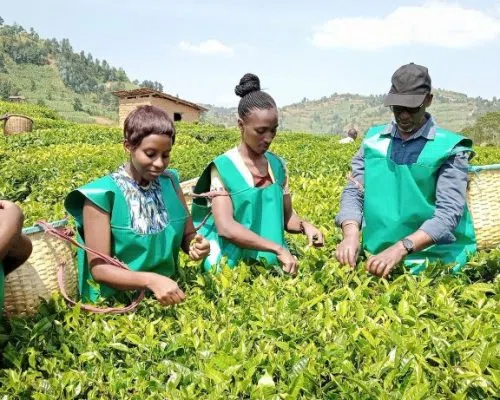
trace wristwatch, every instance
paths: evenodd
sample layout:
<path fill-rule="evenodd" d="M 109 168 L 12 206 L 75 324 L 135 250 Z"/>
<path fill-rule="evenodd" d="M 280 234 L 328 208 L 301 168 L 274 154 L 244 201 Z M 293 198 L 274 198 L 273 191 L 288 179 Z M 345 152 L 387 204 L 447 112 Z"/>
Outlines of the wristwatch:
<path fill-rule="evenodd" d="M 414 250 L 414 244 L 412 240 L 408 238 L 405 238 L 401 240 L 401 241 L 408 254 L 411 254 Z"/>

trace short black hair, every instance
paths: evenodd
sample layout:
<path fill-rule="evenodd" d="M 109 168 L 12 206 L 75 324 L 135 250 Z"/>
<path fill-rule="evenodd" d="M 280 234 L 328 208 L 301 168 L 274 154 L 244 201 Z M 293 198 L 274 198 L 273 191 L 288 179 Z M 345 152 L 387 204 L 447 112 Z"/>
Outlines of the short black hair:
<path fill-rule="evenodd" d="M 144 138 L 152 134 L 156 134 L 169 136 L 172 140 L 173 145 L 175 142 L 175 137 L 176 133 L 174 124 L 168 113 L 160 107 L 148 105 L 142 105 L 129 113 L 124 122 L 124 139 L 128 141 L 133 148 L 138 147 Z"/>
<path fill-rule="evenodd" d="M 260 109 L 267 109 L 276 108 L 276 104 L 273 98 L 267 93 L 261 90 L 260 83 L 260 79 L 255 75 L 251 73 L 246 73 L 240 80 L 238 85 L 235 88 L 235 94 L 241 97 L 238 107 L 238 114 L 240 118 L 245 119 L 248 114 L 255 108 Z"/>

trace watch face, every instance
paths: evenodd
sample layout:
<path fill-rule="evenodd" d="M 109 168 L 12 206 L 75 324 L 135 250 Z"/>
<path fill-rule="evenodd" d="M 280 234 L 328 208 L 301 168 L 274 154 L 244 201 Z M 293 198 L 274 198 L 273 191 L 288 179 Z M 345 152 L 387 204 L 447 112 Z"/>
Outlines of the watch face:
<path fill-rule="evenodd" d="M 411 253 L 414 249 L 414 245 L 412 241 L 410 239 L 406 238 L 402 240 L 403 244 L 403 245 L 408 252 L 409 253 Z"/>

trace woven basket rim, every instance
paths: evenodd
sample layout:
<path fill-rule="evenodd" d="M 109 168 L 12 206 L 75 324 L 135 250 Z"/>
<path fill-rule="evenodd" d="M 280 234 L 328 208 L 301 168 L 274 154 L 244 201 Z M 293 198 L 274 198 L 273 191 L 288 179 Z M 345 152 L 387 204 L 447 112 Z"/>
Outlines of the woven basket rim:
<path fill-rule="evenodd" d="M 27 235 L 37 233 L 45 231 L 44 230 L 41 226 L 36 224 L 37 225 L 30 226 L 32 227 L 23 228 L 23 233 Z M 55 228 L 59 228 L 68 225 L 68 221 L 67 219 L 63 219 L 61 220 L 55 221 L 50 223 L 51 226 Z"/>
<path fill-rule="evenodd" d="M 25 115 L 19 114 L 6 114 L 2 117 L 6 122 L 9 118 L 14 117 L 20 117 L 28 119 L 32 122 L 33 122 L 33 119 Z"/>
<path fill-rule="evenodd" d="M 491 164 L 489 165 L 482 165 L 478 166 L 474 165 L 475 166 L 469 166 L 469 172 L 478 172 L 492 170 L 500 170 L 500 164 Z"/>

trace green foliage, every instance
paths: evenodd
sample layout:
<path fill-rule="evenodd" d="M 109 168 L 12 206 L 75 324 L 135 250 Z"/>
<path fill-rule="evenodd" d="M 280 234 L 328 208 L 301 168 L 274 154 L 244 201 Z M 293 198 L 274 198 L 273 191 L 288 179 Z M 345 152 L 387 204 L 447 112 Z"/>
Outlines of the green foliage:
<path fill-rule="evenodd" d="M 0 100 L 5 100 L 9 98 L 9 96 L 17 95 L 19 93 L 19 89 L 9 80 L 5 79 L 7 80 L 2 80 L 0 83 Z M 1 73 L 1 68 L 0 71 Z"/>
<path fill-rule="evenodd" d="M 163 86 L 160 82 L 154 81 L 146 80 L 140 83 L 140 87 L 144 88 L 148 88 L 162 92 L 163 92 Z"/>
<path fill-rule="evenodd" d="M 0 26 L 0 52 L 9 56 L 14 62 L 38 65 L 42 65 L 47 63 L 48 51 L 44 44 L 44 42 L 40 40 L 38 35 L 32 28 L 29 33 L 25 31 L 23 27 L 16 24 L 12 26 L 6 25 Z"/>
<path fill-rule="evenodd" d="M 62 116 L 75 122 L 95 122 L 116 124 L 118 101 L 111 91 L 135 88 L 138 86 L 130 82 L 123 69 L 110 66 L 105 60 L 94 59 L 90 53 L 75 53 L 68 40 L 43 39 L 32 29 L 28 32 L 20 25 L 0 25 L 0 100 L 12 95 L 20 94 L 33 103 L 41 102 L 58 111 Z"/>
<path fill-rule="evenodd" d="M 462 132 L 469 137 L 472 138 L 477 145 L 485 146 L 490 145 L 500 145 L 500 112 L 490 112 L 478 118 L 478 119 L 474 125 L 470 127 L 464 129 Z M 500 162 L 500 158 L 498 161 Z"/>
<path fill-rule="evenodd" d="M 319 226 L 325 234 L 327 246 L 323 249 L 309 249 L 301 235 L 288 238 L 300 256 L 300 273 L 295 279 L 246 264 L 214 276 L 199 273 L 198 265 L 183 257 L 177 279 L 187 294 L 187 302 L 177 307 L 163 308 L 152 297 L 143 302 L 136 313 L 118 316 L 86 314 L 77 307 L 70 310 L 59 296 L 43 305 L 38 316 L 27 320 L 13 319 L 0 329 L 0 399 L 72 399 L 220 399 L 477 399 L 492 398 L 500 391 L 498 308 L 500 249 L 475 255 L 461 276 L 450 276 L 446 266 L 434 265 L 417 278 L 398 270 L 389 282 L 366 275 L 362 261 L 355 272 L 339 265 L 331 255 L 341 236 L 332 219 L 338 210 L 339 198 L 356 144 L 340 146 L 333 137 L 304 134 L 278 134 L 272 149 L 287 160 L 295 210 Z M 0 197 L 15 200 L 24 208 L 28 226 L 40 218 L 54 220 L 64 216 L 62 202 L 68 191 L 113 170 L 125 160 L 120 129 L 67 123 L 45 107 L 15 105 L 20 112 L 36 114 L 38 125 L 43 121 L 45 129 L 0 139 Z M 197 176 L 212 158 L 238 143 L 239 132 L 211 125 L 179 123 L 171 166 L 178 169 L 183 180 Z M 500 148 L 480 146 L 475 162 L 487 165 L 500 159 Z M 12 104 L 0 102 L 0 112 Z"/>
<path fill-rule="evenodd" d="M 81 102 L 79 98 L 75 98 L 75 101 L 73 103 L 73 107 L 75 111 L 83 111 L 83 107 Z"/>
<path fill-rule="evenodd" d="M 14 114 L 21 114 L 30 116 L 32 118 L 44 118 L 52 120 L 52 121 L 61 120 L 61 119 L 55 111 L 45 106 L 23 103 L 16 103 L 12 102 L 0 101 L 0 115 L 7 114 L 7 113 Z"/>

